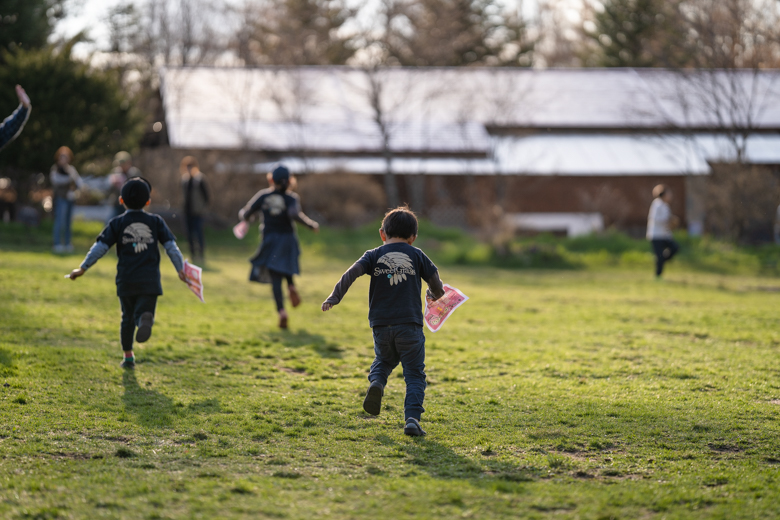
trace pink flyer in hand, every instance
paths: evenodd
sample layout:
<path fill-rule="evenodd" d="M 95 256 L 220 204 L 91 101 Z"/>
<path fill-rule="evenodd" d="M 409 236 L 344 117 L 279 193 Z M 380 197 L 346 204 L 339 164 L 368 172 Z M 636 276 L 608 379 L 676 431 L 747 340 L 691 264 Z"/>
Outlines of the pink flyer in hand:
<path fill-rule="evenodd" d="M 187 284 L 191 291 L 199 298 L 201 302 L 205 303 L 203 296 L 202 271 L 202 268 L 194 265 L 185 260 L 183 270 L 187 280 Z"/>
<path fill-rule="evenodd" d="M 243 220 L 233 227 L 234 236 L 240 240 L 244 238 L 248 232 L 249 226 L 248 222 Z"/>
<path fill-rule="evenodd" d="M 434 333 L 441 329 L 444 323 L 458 307 L 467 301 L 469 298 L 459 290 L 446 284 L 443 285 L 445 293 L 441 298 L 435 301 L 428 301 L 426 298 L 426 304 L 424 312 L 424 320 L 429 330 Z"/>

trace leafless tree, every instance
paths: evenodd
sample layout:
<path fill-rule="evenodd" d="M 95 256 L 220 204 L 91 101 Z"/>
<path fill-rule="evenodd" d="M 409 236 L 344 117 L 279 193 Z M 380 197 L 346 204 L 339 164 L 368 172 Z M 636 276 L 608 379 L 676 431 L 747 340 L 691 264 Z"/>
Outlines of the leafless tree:
<path fill-rule="evenodd" d="M 674 69 L 675 81 L 664 93 L 679 107 L 680 112 L 671 118 L 670 126 L 700 144 L 697 134 L 710 133 L 708 153 L 718 165 L 713 171 L 709 184 L 707 220 L 711 230 L 737 238 L 748 238 L 769 232 L 757 231 L 758 227 L 770 228 L 779 195 L 775 178 L 749 164 L 748 148 L 751 139 L 763 132 L 762 117 L 768 107 L 780 101 L 780 75 L 766 69 L 776 64 L 780 53 L 780 4 L 770 0 L 687 0 L 680 5 L 679 21 L 686 35 L 686 61 Z M 766 201 L 755 199 L 747 211 L 741 205 L 745 202 L 744 193 L 772 193 Z"/>
<path fill-rule="evenodd" d="M 233 39 L 232 45 L 241 61 L 247 65 L 322 65 L 343 64 L 355 53 L 354 36 L 341 30 L 343 25 L 355 16 L 356 10 L 347 6 L 346 0 L 245 0 L 234 11 L 242 22 Z"/>

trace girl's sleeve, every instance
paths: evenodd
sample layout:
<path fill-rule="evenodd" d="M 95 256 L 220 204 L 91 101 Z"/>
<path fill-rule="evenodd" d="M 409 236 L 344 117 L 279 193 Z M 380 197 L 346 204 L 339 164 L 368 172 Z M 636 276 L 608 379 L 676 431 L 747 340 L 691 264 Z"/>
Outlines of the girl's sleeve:
<path fill-rule="evenodd" d="M 238 215 L 240 220 L 249 220 L 253 214 L 257 213 L 261 206 L 261 197 L 265 194 L 265 190 L 262 190 L 256 194 L 252 198 L 244 207 L 240 210 Z"/>
<path fill-rule="evenodd" d="M 305 225 L 311 229 L 317 228 L 317 223 L 302 212 L 299 198 L 294 197 L 294 202 L 288 209 L 288 214 L 290 218 L 301 223 Z"/>

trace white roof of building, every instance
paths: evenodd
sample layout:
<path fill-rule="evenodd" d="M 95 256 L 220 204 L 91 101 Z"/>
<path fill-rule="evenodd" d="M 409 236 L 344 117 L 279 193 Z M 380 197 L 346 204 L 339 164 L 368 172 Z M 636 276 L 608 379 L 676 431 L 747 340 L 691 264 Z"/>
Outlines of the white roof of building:
<path fill-rule="evenodd" d="M 485 159 L 393 159 L 393 167 L 402 171 L 455 172 L 596 175 L 708 173 L 708 162 L 733 155 L 733 145 L 708 133 L 725 126 L 780 130 L 780 71 L 683 74 L 655 69 L 591 69 L 545 70 L 494 68 L 390 68 L 371 73 L 349 67 L 316 67 L 216 68 L 165 68 L 161 86 L 171 147 L 197 149 L 259 150 L 287 154 L 291 159 L 302 156 L 382 154 L 385 138 L 392 153 L 465 156 L 484 155 Z M 760 162 L 780 164 L 780 133 L 751 136 L 747 154 Z M 370 157 L 362 159 L 307 159 L 305 166 L 341 163 L 355 168 L 385 171 L 384 160 Z M 487 132 L 503 128 L 513 130 L 553 129 L 558 132 L 510 136 Z M 698 131 L 696 139 L 679 138 L 681 130 Z M 622 129 L 646 135 L 605 133 Z M 663 138 L 650 136 L 652 131 L 670 131 Z"/>

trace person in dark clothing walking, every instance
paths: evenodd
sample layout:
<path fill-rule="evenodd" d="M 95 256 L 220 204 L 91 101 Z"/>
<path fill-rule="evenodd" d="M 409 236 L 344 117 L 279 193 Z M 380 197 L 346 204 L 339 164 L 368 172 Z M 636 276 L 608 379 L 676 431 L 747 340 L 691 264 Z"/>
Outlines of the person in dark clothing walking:
<path fill-rule="evenodd" d="M 204 173 L 200 172 L 197 160 L 190 155 L 181 160 L 180 169 L 184 199 L 184 209 L 189 247 L 193 259 L 201 263 L 204 261 L 204 218 L 209 202 L 209 193 Z"/>
<path fill-rule="evenodd" d="M 299 260 L 300 250 L 294 221 L 300 222 L 317 233 L 320 225 L 302 213 L 299 196 L 291 191 L 295 181 L 286 167 L 280 165 L 269 174 L 269 181 L 272 186 L 257 193 L 239 213 L 239 219 L 247 222 L 256 214 L 263 214 L 262 235 L 262 242 L 257 252 L 250 260 L 252 267 L 249 280 L 261 283 L 271 283 L 278 314 L 280 328 L 288 328 L 288 315 L 284 307 L 282 288 L 283 279 L 286 279 L 291 303 L 296 308 L 300 303 L 300 297 L 294 284 L 293 275 L 299 274 Z"/>
<path fill-rule="evenodd" d="M 16 93 L 20 103 L 16 110 L 8 117 L 0 123 L 0 150 L 3 148 L 20 134 L 30 116 L 31 110 L 31 102 L 25 91 L 20 85 L 16 85 Z"/>
<path fill-rule="evenodd" d="M 72 271 L 68 276 L 72 281 L 81 276 L 116 244 L 118 258 L 116 283 L 122 311 L 120 335 L 124 358 L 120 366 L 130 369 L 135 368 L 135 359 L 133 349 L 133 334 L 138 343 L 146 342 L 151 336 L 157 300 L 163 294 L 159 267 L 160 255 L 158 244 L 162 244 L 182 281 L 187 281 L 184 271 L 184 260 L 173 235 L 161 217 L 144 211 L 150 202 L 151 185 L 144 179 L 137 177 L 127 181 L 122 188 L 120 200 L 127 210 L 122 214 L 112 219 L 97 238 L 80 267 Z"/>

